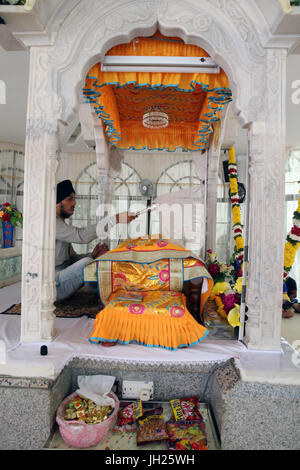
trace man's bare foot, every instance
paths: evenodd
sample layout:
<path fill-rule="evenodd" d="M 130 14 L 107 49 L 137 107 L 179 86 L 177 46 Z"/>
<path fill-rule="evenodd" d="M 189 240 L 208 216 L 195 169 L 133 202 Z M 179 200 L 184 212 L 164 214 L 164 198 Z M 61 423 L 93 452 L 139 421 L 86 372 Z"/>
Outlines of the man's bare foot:
<path fill-rule="evenodd" d="M 101 342 L 101 345 L 105 347 L 111 347 L 116 345 L 118 343 L 114 342 Z"/>
<path fill-rule="evenodd" d="M 295 303 L 294 302 L 293 307 L 295 311 L 295 312 L 300 313 L 300 303 Z"/>
<path fill-rule="evenodd" d="M 285 318 L 290 318 L 294 316 L 294 310 L 292 309 L 286 309 L 288 310 L 283 310 L 282 313 L 282 317 Z"/>

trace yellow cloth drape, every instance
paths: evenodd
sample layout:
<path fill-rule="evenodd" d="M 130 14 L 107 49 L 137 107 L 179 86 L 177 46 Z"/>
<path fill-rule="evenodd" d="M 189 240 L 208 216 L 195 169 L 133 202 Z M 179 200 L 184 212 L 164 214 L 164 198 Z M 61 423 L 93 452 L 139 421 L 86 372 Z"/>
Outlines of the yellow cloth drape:
<path fill-rule="evenodd" d="M 231 93 L 227 76 L 221 68 L 220 74 L 196 74 L 129 72 L 101 72 L 101 66 L 98 62 L 88 72 L 83 92 L 87 100 L 93 104 L 96 114 L 103 120 L 108 141 L 122 149 L 165 149 L 173 151 L 179 148 L 186 151 L 206 148 L 209 136 L 213 131 L 212 124 L 219 119 L 219 112 L 227 102 L 231 101 Z M 193 56 L 209 56 L 204 50 L 196 46 L 184 44 L 181 40 L 174 38 L 164 38 L 157 34 L 151 38 L 139 38 L 128 44 L 119 45 L 112 48 L 106 55 Z M 153 105 L 162 105 L 169 116 L 169 126 L 163 129 L 148 129 L 142 126 L 142 116 L 146 109 Z"/>
<path fill-rule="evenodd" d="M 111 295 L 108 303 L 103 310 L 98 313 L 94 323 L 94 329 L 89 339 L 90 343 L 109 342 L 117 342 L 123 344 L 135 343 L 149 347 L 158 347 L 170 350 L 175 350 L 182 347 L 191 346 L 197 344 L 207 336 L 208 330 L 197 322 L 188 311 L 186 307 L 184 295 L 179 292 L 167 291 L 163 292 L 159 291 L 153 291 L 143 292 L 143 300 L 139 304 L 118 300 L 119 295 L 126 294 L 127 291 L 117 291 Z"/>
<path fill-rule="evenodd" d="M 173 350 L 178 348 L 196 344 L 207 336 L 207 330 L 195 320 L 187 308 L 183 291 L 184 281 L 197 278 L 205 278 L 207 282 L 207 288 L 205 292 L 201 292 L 200 309 L 200 315 L 213 287 L 213 281 L 201 260 L 191 254 L 188 250 L 162 238 L 150 238 L 145 239 L 141 238 L 124 241 L 115 249 L 106 253 L 93 262 L 96 264 L 99 293 L 105 306 L 103 310 L 97 314 L 94 325 L 94 329 L 89 339 L 93 343 L 103 342 L 136 343 L 152 347 L 161 347 Z M 85 267 L 85 281 L 86 273 L 89 268 Z M 132 300 L 137 295 L 136 301 Z"/>

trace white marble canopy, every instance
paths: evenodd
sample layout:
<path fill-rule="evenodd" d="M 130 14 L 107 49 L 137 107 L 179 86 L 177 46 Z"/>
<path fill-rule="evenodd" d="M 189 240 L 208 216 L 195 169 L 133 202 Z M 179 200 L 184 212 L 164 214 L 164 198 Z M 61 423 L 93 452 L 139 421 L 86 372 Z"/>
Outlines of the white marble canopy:
<path fill-rule="evenodd" d="M 22 325 L 21 338 L 22 342 L 51 341 L 55 336 L 55 320 L 53 303 L 55 298 L 54 267 L 55 233 L 55 193 L 57 158 L 60 151 L 60 140 L 65 128 L 78 112 L 82 99 L 82 89 L 86 74 L 91 66 L 102 59 L 108 49 L 120 43 L 131 41 L 135 36 L 149 36 L 158 29 L 164 36 L 177 36 L 187 42 L 204 48 L 224 70 L 229 78 L 233 95 L 232 110 L 242 126 L 248 129 L 250 186 L 249 239 L 249 270 L 247 296 L 248 318 L 244 341 L 248 348 L 262 350 L 280 350 L 280 344 L 285 206 L 284 191 L 285 141 L 285 67 L 287 54 L 294 44 L 295 37 L 274 35 L 259 2 L 265 8 L 268 2 L 216 0 L 106 0 L 65 0 L 53 3 L 43 31 L 18 31 L 14 36 L 30 50 L 30 72 L 25 157 L 23 258 L 22 275 Z M 218 156 L 213 149 L 209 149 L 208 190 L 211 194 L 210 206 L 213 212 L 214 183 L 217 173 Z M 97 157 L 100 177 L 107 178 L 107 151 L 102 134 L 98 132 Z M 284 14 L 278 0 L 272 6 L 273 23 Z M 207 235 L 214 238 L 213 232 Z"/>

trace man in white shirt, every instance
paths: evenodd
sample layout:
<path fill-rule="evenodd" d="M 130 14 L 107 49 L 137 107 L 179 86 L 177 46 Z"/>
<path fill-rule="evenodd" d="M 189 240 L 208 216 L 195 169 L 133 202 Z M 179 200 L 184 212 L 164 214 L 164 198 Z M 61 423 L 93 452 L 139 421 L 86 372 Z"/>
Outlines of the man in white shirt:
<path fill-rule="evenodd" d="M 86 244 L 97 238 L 96 228 L 97 224 L 95 224 L 82 228 L 75 227 L 66 223 L 65 220 L 69 218 L 73 215 L 76 204 L 76 198 L 74 189 L 70 180 L 64 180 L 57 184 L 56 215 L 56 233 L 55 266 L 56 300 L 61 301 L 68 297 L 78 290 L 83 284 L 83 269 L 94 259 L 105 253 L 108 249 L 107 245 L 98 243 L 91 253 L 84 254 L 80 255 L 75 252 L 71 243 L 79 243 Z M 115 220 L 116 223 L 128 223 L 135 219 L 136 215 L 129 215 L 127 211 L 116 215 Z"/>

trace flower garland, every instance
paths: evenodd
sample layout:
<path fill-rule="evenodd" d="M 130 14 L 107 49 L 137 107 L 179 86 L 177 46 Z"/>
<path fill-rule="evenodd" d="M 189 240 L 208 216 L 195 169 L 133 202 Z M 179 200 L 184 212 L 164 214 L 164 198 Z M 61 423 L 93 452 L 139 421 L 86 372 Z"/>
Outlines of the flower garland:
<path fill-rule="evenodd" d="M 293 215 L 293 225 L 290 231 L 287 236 L 284 251 L 284 281 L 287 277 L 289 272 L 290 271 L 295 260 L 296 254 L 300 244 L 300 198 L 299 196 L 298 205 L 296 210 Z M 299 193 L 300 195 L 300 190 Z"/>
<path fill-rule="evenodd" d="M 235 153 L 234 147 L 230 147 L 228 154 L 229 165 L 228 167 L 229 171 L 230 191 L 230 195 L 232 207 L 233 227 L 233 236 L 235 241 L 234 256 L 240 263 L 243 261 L 244 251 L 244 240 L 242 234 L 241 213 L 238 193 L 237 168 Z"/>
<path fill-rule="evenodd" d="M 214 281 L 214 286 L 209 300 L 214 301 L 219 315 L 227 320 L 232 327 L 241 326 L 239 319 L 239 311 L 241 302 L 242 282 L 242 266 L 244 255 L 244 240 L 242 235 L 241 212 L 238 192 L 237 167 L 234 146 L 229 149 L 228 165 L 230 186 L 230 195 L 232 207 L 233 229 L 233 235 L 235 242 L 235 246 L 230 265 L 218 262 L 216 253 L 213 253 L 212 250 L 207 250 L 207 255 L 206 266 Z"/>

